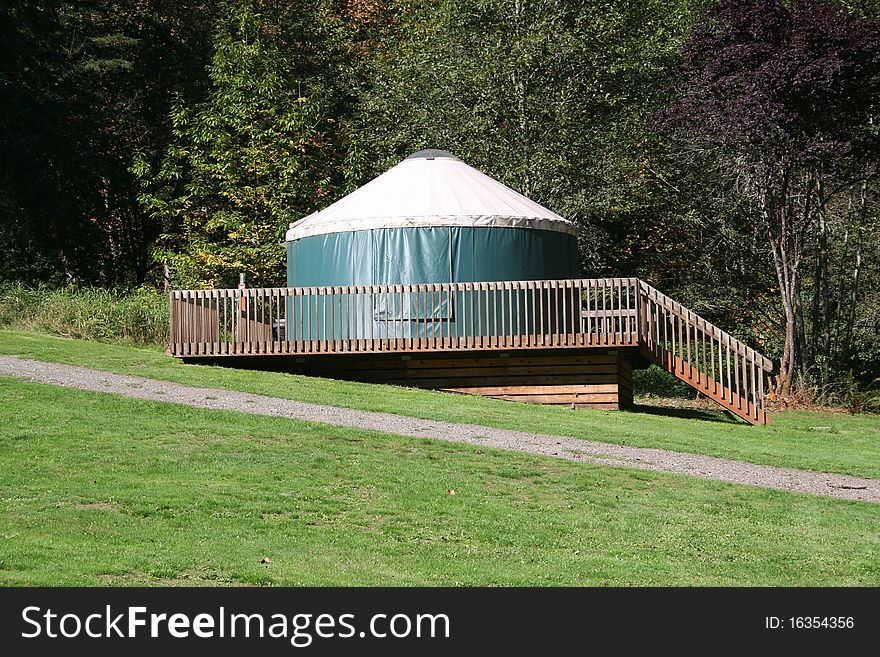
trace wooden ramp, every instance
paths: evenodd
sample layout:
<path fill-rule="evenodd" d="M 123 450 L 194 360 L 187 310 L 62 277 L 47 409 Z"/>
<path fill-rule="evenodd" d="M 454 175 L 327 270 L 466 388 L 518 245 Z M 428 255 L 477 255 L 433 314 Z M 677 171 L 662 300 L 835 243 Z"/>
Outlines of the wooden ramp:
<path fill-rule="evenodd" d="M 770 424 L 770 417 L 764 409 L 764 373 L 773 370 L 771 361 L 730 335 L 640 280 L 641 327 L 639 344 L 640 352 L 649 362 L 656 364 L 732 413 L 752 424 Z"/>
<path fill-rule="evenodd" d="M 764 377 L 773 367 L 767 358 L 644 282 L 633 277 L 539 281 L 472 282 L 439 284 L 173 291 L 170 295 L 171 313 L 170 354 L 187 360 L 225 362 L 258 367 L 279 367 L 311 374 L 471 393 L 518 401 L 619 409 L 632 403 L 631 369 L 654 363 L 751 424 L 767 424 L 770 419 L 764 409 Z"/>

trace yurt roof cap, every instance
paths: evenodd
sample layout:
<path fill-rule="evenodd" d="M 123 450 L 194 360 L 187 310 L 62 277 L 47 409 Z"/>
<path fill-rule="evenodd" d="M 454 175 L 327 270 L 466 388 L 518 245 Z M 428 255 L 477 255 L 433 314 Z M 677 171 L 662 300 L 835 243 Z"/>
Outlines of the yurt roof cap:
<path fill-rule="evenodd" d="M 445 158 L 460 161 L 455 155 L 447 151 L 435 149 L 425 149 L 416 152 L 410 155 L 406 158 L 407 160 L 414 159 L 428 159 Z"/>
<path fill-rule="evenodd" d="M 463 162 L 451 153 L 442 150 L 428 149 L 414 153 L 378 177 L 324 209 L 291 224 L 286 236 L 287 241 L 324 234 L 387 228 L 448 227 L 488 227 L 536 229 L 576 234 L 575 224 Z"/>

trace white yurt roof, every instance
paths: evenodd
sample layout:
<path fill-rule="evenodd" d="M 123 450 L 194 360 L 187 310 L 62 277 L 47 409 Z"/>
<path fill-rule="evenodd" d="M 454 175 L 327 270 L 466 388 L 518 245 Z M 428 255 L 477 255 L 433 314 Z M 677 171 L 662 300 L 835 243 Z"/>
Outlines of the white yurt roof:
<path fill-rule="evenodd" d="M 528 228 L 557 231 L 574 234 L 576 230 L 574 224 L 463 162 L 447 151 L 425 150 L 415 153 L 372 181 L 324 209 L 291 224 L 286 236 L 287 241 L 322 234 L 384 228 L 453 226 Z"/>

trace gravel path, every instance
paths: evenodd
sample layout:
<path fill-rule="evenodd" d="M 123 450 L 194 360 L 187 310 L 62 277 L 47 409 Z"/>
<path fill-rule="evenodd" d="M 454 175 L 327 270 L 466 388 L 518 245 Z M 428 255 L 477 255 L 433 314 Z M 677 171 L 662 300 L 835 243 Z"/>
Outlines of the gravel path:
<path fill-rule="evenodd" d="M 516 451 L 583 462 L 695 476 L 700 478 L 859 501 L 880 502 L 880 480 L 864 479 L 842 475 L 760 465 L 725 459 L 657 449 L 624 446 L 571 438 L 464 424 L 458 424 L 306 403 L 228 390 L 196 387 L 169 382 L 24 359 L 13 356 L 0 356 L 0 375 L 18 377 L 37 382 L 94 391 L 114 393 L 129 397 L 220 410 L 229 410 L 269 416 L 291 418 L 332 425 Z"/>

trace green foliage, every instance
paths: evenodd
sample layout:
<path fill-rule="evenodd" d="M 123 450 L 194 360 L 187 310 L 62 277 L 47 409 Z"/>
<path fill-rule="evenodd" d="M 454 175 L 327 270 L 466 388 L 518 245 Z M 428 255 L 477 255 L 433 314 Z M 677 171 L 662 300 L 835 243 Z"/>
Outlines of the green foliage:
<path fill-rule="evenodd" d="M 149 152 L 159 149 L 165 135 L 171 88 L 180 86 L 188 96 L 199 89 L 194 73 L 204 66 L 203 30 L 211 2 L 186 3 L 185 9 L 168 0 L 69 2 L 62 0 L 8 0 L 0 9 L 0 170 L 0 280 L 135 286 L 147 280 L 151 264 L 150 251 L 158 226 L 142 213 L 136 200 L 137 186 L 128 169 L 134 149 Z"/>
<path fill-rule="evenodd" d="M 876 414 L 880 413 L 880 389 L 875 385 L 868 388 L 859 388 L 851 389 L 848 395 L 845 399 L 845 404 L 848 411 L 853 414 L 866 413 L 872 413 Z"/>
<path fill-rule="evenodd" d="M 0 327 L 31 330 L 72 338 L 137 345 L 164 345 L 168 334 L 168 301 L 166 296 L 144 287 L 127 293 L 98 288 L 67 288 L 30 287 L 20 284 L 8 284 L 0 287 Z"/>
<path fill-rule="evenodd" d="M 783 355 L 785 319 L 768 240 L 754 232 L 755 208 L 736 191 L 743 186 L 731 167 L 712 166 L 650 128 L 646 118 L 681 95 L 675 78 L 682 51 L 707 3 L 703 0 L 622 0 L 537 2 L 504 0 L 251 0 L 226 2 L 10 0 L 0 7 L 0 268 L 0 280 L 131 288 L 160 282 L 167 263 L 175 286 L 229 286 L 243 270 L 257 286 L 283 282 L 283 234 L 289 224 L 337 199 L 420 147 L 443 147 L 579 224 L 583 275 L 640 276 L 775 359 Z M 822 231 L 806 239 L 801 277 L 804 342 L 814 387 L 829 390 L 849 372 L 864 386 L 880 374 L 880 245 L 877 212 L 880 183 L 871 179 L 860 193 L 823 206 L 827 215 Z M 880 16 L 878 2 L 842 2 L 864 16 Z M 819 20 L 818 41 L 832 37 Z M 791 94 L 809 104 L 810 94 Z"/>
<path fill-rule="evenodd" d="M 852 372 L 830 384 L 824 396 L 853 414 L 880 414 L 880 378 L 866 385 L 858 380 Z"/>
<path fill-rule="evenodd" d="M 211 87 L 206 100 L 191 107 L 179 97 L 170 115 L 174 135 L 161 164 L 155 171 L 143 156 L 136 157 L 133 170 L 145 187 L 140 199 L 150 216 L 162 222 L 163 231 L 155 257 L 169 264 L 176 284 L 205 287 L 233 286 L 240 271 L 247 272 L 255 285 L 277 285 L 283 281 L 284 252 L 281 243 L 288 224 L 311 212 L 331 193 L 332 117 L 328 115 L 329 91 L 319 77 L 305 74 L 305 64 L 296 65 L 301 55 L 290 46 L 308 26 L 304 23 L 274 22 L 254 9 L 259 3 L 230 3 L 225 4 L 213 38 L 214 54 L 208 71 Z"/>
<path fill-rule="evenodd" d="M 634 370 L 632 378 L 633 391 L 636 396 L 663 398 L 693 399 L 694 395 L 693 389 L 682 381 L 656 365 L 652 365 L 646 370 Z"/>
<path fill-rule="evenodd" d="M 659 202 L 651 196 L 660 193 L 644 160 L 653 146 L 641 122 L 642 112 L 657 102 L 655 96 L 665 85 L 670 62 L 674 62 L 692 13 L 689 2 L 670 4 L 651 0 L 593 3 L 515 3 L 498 0 L 442 0 L 438 2 L 416 2 L 407 8 L 398 28 L 369 62 L 369 72 L 352 130 L 370 155 L 374 175 L 414 150 L 425 147 L 446 148 L 496 178 L 580 224 L 582 257 L 586 272 L 602 272 L 612 261 L 618 223 Z"/>
<path fill-rule="evenodd" d="M 785 336 L 777 377 L 779 394 L 784 398 L 796 383 L 828 390 L 832 378 L 861 367 L 852 349 L 871 310 L 860 302 L 865 276 L 875 277 L 878 241 L 864 242 L 865 233 L 875 234 L 880 146 L 875 130 L 876 99 L 880 91 L 880 22 L 848 11 L 832 0 L 784 3 L 779 0 L 717 0 L 708 5 L 684 48 L 677 95 L 665 109 L 652 115 L 651 122 L 679 141 L 678 158 L 692 176 L 715 188 L 713 196 L 729 195 L 740 209 L 727 229 L 750 247 L 751 263 L 772 262 L 784 317 L 778 332 Z M 774 279 L 765 275 L 765 285 Z"/>

